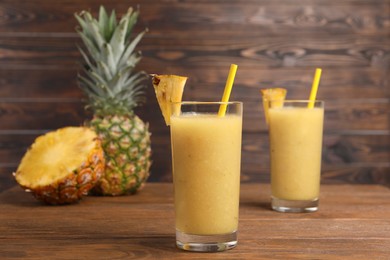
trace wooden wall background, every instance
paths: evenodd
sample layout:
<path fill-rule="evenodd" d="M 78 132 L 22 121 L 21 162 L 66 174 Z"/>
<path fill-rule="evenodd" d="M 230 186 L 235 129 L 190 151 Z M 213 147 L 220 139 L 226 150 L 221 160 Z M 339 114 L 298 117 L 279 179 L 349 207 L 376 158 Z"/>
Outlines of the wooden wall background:
<path fill-rule="evenodd" d="M 184 95 L 185 100 L 207 100 L 220 98 L 230 64 L 235 63 L 239 65 L 232 98 L 245 102 L 242 163 L 242 182 L 269 182 L 268 136 L 261 107 L 259 89 L 263 87 L 284 87 L 288 89 L 290 98 L 308 98 L 315 67 L 323 67 L 323 74 L 318 96 L 326 102 L 326 111 L 323 158 L 323 183 L 378 183 L 390 185 L 390 99 L 389 73 L 390 53 L 390 0 L 235 0 L 151 0 L 135 1 L 113 0 L 0 0 L 0 191 L 8 188 L 15 184 L 11 174 L 27 148 L 37 136 L 49 130 L 70 125 L 80 125 L 89 116 L 83 111 L 82 94 L 76 83 L 76 76 L 81 58 L 75 45 L 80 42 L 74 29 L 76 24 L 73 14 L 87 8 L 96 13 L 100 4 L 122 13 L 130 6 L 140 5 L 141 17 L 137 27 L 137 32 L 148 26 L 149 31 L 139 46 L 145 56 L 139 68 L 151 73 L 169 73 L 190 76 Z M 151 181 L 171 181 L 171 170 L 169 128 L 165 127 L 150 84 L 147 92 L 148 104 L 138 110 L 141 117 L 150 123 L 154 154 Z"/>

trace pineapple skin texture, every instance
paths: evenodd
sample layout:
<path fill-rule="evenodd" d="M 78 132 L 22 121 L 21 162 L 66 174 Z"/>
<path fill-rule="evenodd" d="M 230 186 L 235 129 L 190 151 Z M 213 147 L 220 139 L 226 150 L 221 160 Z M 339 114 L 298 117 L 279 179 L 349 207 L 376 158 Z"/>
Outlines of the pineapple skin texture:
<path fill-rule="evenodd" d="M 32 188 L 33 187 L 26 186 L 19 183 L 17 176 L 20 173 L 16 172 L 14 174 L 18 183 L 25 191 L 30 193 L 38 200 L 46 204 L 55 205 L 73 204 L 79 201 L 82 197 L 87 196 L 89 192 L 96 184 L 99 179 L 103 176 L 105 164 L 104 152 L 101 146 L 101 142 L 99 139 L 95 139 L 95 148 L 90 152 L 88 157 L 81 165 L 66 176 L 48 185 L 40 186 Z"/>
<path fill-rule="evenodd" d="M 31 190 L 32 195 L 38 200 L 51 205 L 57 205 L 72 204 L 77 202 L 87 195 L 89 191 L 93 188 L 99 179 L 103 176 L 104 170 L 104 155 L 101 149 L 96 149 L 96 154 L 92 155 L 87 164 L 82 166 L 73 173 L 51 185 Z M 23 187 L 28 191 L 28 187 Z"/>
<path fill-rule="evenodd" d="M 91 120 L 90 124 L 95 130 L 102 142 L 102 146 L 104 151 L 106 164 L 104 174 L 92 190 L 93 194 L 97 195 L 114 196 L 131 194 L 135 194 L 138 190 L 142 189 L 150 174 L 151 160 L 151 143 L 150 138 L 151 134 L 148 129 L 149 125 L 145 123 L 137 116 L 133 114 L 131 115 L 96 116 Z"/>

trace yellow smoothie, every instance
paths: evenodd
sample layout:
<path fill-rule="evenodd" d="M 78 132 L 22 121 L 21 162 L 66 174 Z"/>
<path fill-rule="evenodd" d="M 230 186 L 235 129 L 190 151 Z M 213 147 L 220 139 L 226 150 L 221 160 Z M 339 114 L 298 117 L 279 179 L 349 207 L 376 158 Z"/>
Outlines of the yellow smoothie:
<path fill-rule="evenodd" d="M 227 115 L 221 118 L 216 115 L 196 114 L 185 114 L 171 117 L 171 138 L 173 158 L 173 172 L 175 196 L 176 229 L 187 234 L 206 235 L 231 233 L 237 230 L 238 222 L 239 202 L 240 169 L 241 147 L 242 117 L 237 115 Z"/>
<path fill-rule="evenodd" d="M 321 161 L 324 108 L 316 108 L 310 109 L 303 107 L 285 107 L 283 108 L 270 108 L 269 113 L 271 172 L 271 182 L 272 196 L 284 200 L 316 200 L 319 196 Z"/>

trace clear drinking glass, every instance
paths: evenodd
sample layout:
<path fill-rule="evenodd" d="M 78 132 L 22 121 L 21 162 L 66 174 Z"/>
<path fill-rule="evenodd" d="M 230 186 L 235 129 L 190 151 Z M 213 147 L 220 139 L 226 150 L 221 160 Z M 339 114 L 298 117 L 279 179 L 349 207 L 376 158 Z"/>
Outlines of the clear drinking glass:
<path fill-rule="evenodd" d="M 222 251 L 236 247 L 237 242 L 237 234 L 239 207 L 240 170 L 241 160 L 242 118 L 243 106 L 241 102 L 183 102 L 173 104 L 170 124 L 172 152 L 175 201 L 176 244 L 178 248 L 191 251 L 200 251 L 205 252 Z M 226 114 L 218 117 L 218 111 L 221 105 L 226 107 Z"/>
<path fill-rule="evenodd" d="M 320 183 L 321 161 L 323 132 L 324 112 L 324 101 L 315 101 L 313 108 L 308 108 L 309 103 L 314 101 L 303 100 L 286 100 L 282 103 L 279 101 L 270 101 L 270 106 L 268 112 L 269 122 L 271 173 L 272 208 L 277 211 L 284 212 L 312 212 L 318 210 Z"/>

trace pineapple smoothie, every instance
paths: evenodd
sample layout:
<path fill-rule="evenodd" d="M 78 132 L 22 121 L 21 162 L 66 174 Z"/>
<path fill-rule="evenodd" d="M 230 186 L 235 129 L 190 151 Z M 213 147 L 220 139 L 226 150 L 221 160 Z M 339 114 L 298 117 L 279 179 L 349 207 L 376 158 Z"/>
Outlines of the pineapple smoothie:
<path fill-rule="evenodd" d="M 285 106 L 278 108 L 269 108 L 270 149 L 271 163 L 271 182 L 272 196 L 277 199 L 288 200 L 312 201 L 317 200 L 319 196 L 322 142 L 322 138 L 324 111 L 323 107 L 307 108 L 307 103 L 303 103 L 302 107 L 292 106 L 285 102 Z"/>
<path fill-rule="evenodd" d="M 216 114 L 186 113 L 171 117 L 171 135 L 175 196 L 176 230 L 187 234 L 204 235 L 227 234 L 236 231 L 238 224 L 241 146 L 242 120 L 242 110 L 238 114 L 227 114 L 220 118 Z"/>

